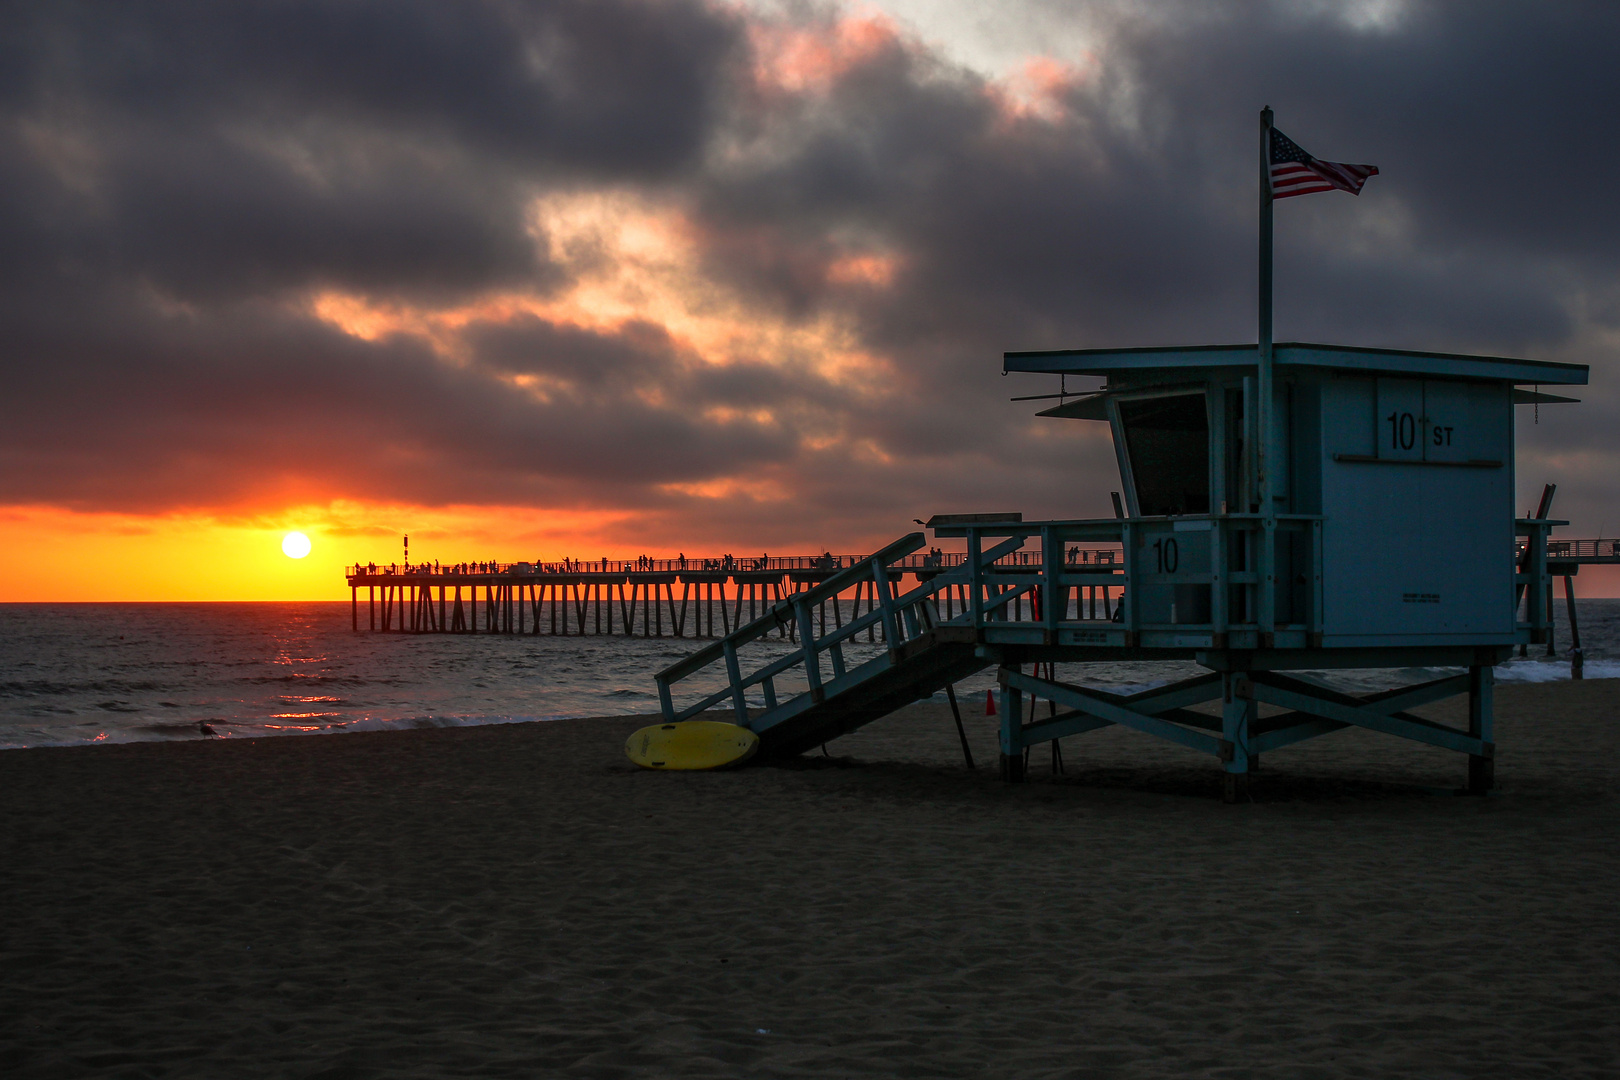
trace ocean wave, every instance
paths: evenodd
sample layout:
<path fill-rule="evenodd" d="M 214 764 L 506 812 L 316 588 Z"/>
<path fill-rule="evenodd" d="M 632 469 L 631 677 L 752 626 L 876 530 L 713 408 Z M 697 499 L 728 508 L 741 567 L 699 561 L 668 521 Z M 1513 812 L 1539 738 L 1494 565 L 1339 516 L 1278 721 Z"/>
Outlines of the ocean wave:
<path fill-rule="evenodd" d="M 278 723 L 240 719 L 208 718 L 204 721 L 144 724 L 115 729 L 86 724 L 95 733 L 67 739 L 61 731 L 49 732 L 37 729 L 0 729 L 0 750 L 11 750 L 120 744 L 188 739 L 241 739 L 452 728 L 545 722 L 583 718 L 583 713 L 544 714 L 450 715 L 418 715 L 394 717 L 365 716 L 304 723 Z M 205 733 L 201 726 L 205 722 L 214 734 Z"/>
<path fill-rule="evenodd" d="M 50 680 L 10 680 L 0 681 L 0 697 L 62 696 L 80 694 L 135 693 L 173 690 L 172 684 L 147 680 L 119 680 L 100 679 L 79 682 Z"/>
<path fill-rule="evenodd" d="M 1568 680 L 1572 677 L 1568 659 L 1550 659 L 1536 660 L 1523 659 L 1510 661 L 1496 668 L 1496 679 L 1500 682 L 1538 683 Z M 1586 660 L 1583 665 L 1584 677 L 1590 679 L 1620 678 L 1620 661 L 1608 660 Z"/>
<path fill-rule="evenodd" d="M 240 677 L 238 681 L 254 685 L 292 684 L 303 686 L 351 686 L 388 685 L 400 680 L 384 677 L 366 677 L 343 675 L 291 673 L 289 674 L 249 676 Z"/>
<path fill-rule="evenodd" d="M 228 722 L 221 718 L 208 718 L 203 720 L 159 722 L 146 724 L 132 725 L 129 730 L 139 732 L 147 732 L 157 736 L 169 738 L 189 737 L 193 738 L 206 737 L 201 730 L 201 724 L 224 725 Z"/>

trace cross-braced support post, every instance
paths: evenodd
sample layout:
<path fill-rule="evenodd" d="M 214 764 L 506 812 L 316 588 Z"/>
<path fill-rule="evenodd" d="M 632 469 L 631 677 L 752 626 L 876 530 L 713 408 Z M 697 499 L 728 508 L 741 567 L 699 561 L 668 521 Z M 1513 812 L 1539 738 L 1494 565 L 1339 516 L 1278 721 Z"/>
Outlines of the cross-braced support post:
<path fill-rule="evenodd" d="M 1011 783 L 1022 782 L 1025 778 L 1025 763 L 1022 724 L 1022 690 L 1015 686 L 1009 685 L 1005 677 L 1008 672 L 1016 674 L 1020 671 L 1017 665 L 1001 669 L 1000 716 L 1000 775 L 1002 780 Z"/>
<path fill-rule="evenodd" d="M 1222 724 L 1223 800 L 1228 803 L 1238 802 L 1247 797 L 1247 784 L 1252 765 L 1258 764 L 1258 753 L 1251 752 L 1250 735 L 1258 716 L 1258 707 L 1247 672 L 1229 671 L 1221 673 L 1223 701 Z"/>

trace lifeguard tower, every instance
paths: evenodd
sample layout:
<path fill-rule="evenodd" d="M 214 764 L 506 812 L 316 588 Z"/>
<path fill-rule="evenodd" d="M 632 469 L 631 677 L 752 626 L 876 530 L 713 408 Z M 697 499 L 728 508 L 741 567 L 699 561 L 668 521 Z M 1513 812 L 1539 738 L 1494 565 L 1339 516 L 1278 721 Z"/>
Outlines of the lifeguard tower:
<path fill-rule="evenodd" d="M 1020 781 L 1028 746 L 1116 724 L 1210 753 L 1221 761 L 1233 799 L 1262 754 L 1353 725 L 1466 753 L 1470 792 L 1492 787 L 1492 668 L 1520 644 L 1543 642 L 1548 631 L 1547 533 L 1561 521 L 1514 516 L 1514 404 L 1571 400 L 1523 388 L 1585 384 L 1587 367 L 1516 359 L 1288 343 L 1276 345 L 1270 505 L 1260 497 L 1257 346 L 1008 353 L 1005 371 L 1103 376 L 1106 387 L 1045 410 L 1041 415 L 1109 423 L 1125 494 L 1124 515 L 1109 519 L 1030 521 L 994 514 L 934 518 L 935 536 L 965 538 L 967 550 L 959 565 L 939 570 L 907 566 L 926 538 L 912 533 L 657 676 L 666 719 L 679 721 L 729 699 L 737 721 L 759 733 L 765 753 L 800 753 L 993 664 L 999 668 L 1002 775 Z M 1047 663 L 1191 658 L 1210 673 L 1127 697 L 1036 675 Z M 1437 667 L 1465 670 L 1420 684 L 1356 698 L 1286 674 L 1303 669 Z M 813 610 L 870 580 L 878 607 L 832 630 L 816 630 Z M 672 707 L 671 685 L 719 662 L 726 665 L 725 687 L 682 710 Z M 798 649 L 744 673 L 744 651 L 786 623 L 797 631 Z M 1462 693 L 1469 696 L 1468 729 L 1447 727 L 1406 710 Z M 888 650 L 859 665 L 845 664 L 844 650 L 871 626 L 880 626 Z M 1067 552 L 1118 544 L 1119 561 L 1076 563 Z M 1118 600 L 1101 614 L 1082 603 L 1082 590 L 1101 587 Z M 1066 711 L 1039 719 L 1025 713 L 1025 697 L 1047 699 Z M 1189 708 L 1218 699 L 1221 716 Z M 1262 703 L 1284 710 L 1261 719 Z"/>
<path fill-rule="evenodd" d="M 966 553 L 957 565 L 916 567 L 908 560 L 926 541 L 916 533 L 776 606 L 767 615 L 657 675 L 664 717 L 675 722 L 729 700 L 737 721 L 759 733 L 764 756 L 803 752 L 991 665 L 999 667 L 1001 775 L 1018 782 L 1031 745 L 1118 725 L 1209 753 L 1221 762 L 1227 799 L 1237 799 L 1261 755 L 1353 725 L 1467 754 L 1469 792 L 1483 793 L 1493 785 L 1492 670 L 1517 645 L 1544 642 L 1550 630 L 1547 536 L 1560 521 L 1515 515 L 1514 405 L 1571 401 L 1538 388 L 1586 384 L 1587 366 L 1516 359 L 1271 341 L 1270 185 L 1262 172 L 1261 340 L 1250 345 L 1006 353 L 1003 371 L 1103 377 L 1102 389 L 1061 401 L 1040 415 L 1109 423 L 1125 498 L 1116 518 L 1024 522 L 1015 514 L 956 515 L 928 521 L 936 536 L 965 539 Z M 1127 697 L 1059 681 L 1052 663 L 1192 659 L 1208 673 Z M 1306 669 L 1453 667 L 1456 675 L 1355 697 L 1288 674 Z M 812 613 L 856 587 L 875 591 L 879 604 L 830 631 Z M 724 663 L 724 686 L 683 709 L 673 707 L 673 684 Z M 1413 715 L 1412 708 L 1464 693 L 1470 702 L 1466 729 Z M 784 625 L 795 631 L 798 650 L 745 667 L 747 650 Z M 848 663 L 845 648 L 880 626 L 886 652 Z M 1069 553 L 1102 545 L 1118 553 L 1115 561 L 1074 560 Z M 1262 114 L 1262 154 L 1275 152 L 1269 110 Z M 1026 696 L 1054 703 L 1045 718 L 1024 709 Z M 1103 611 L 1081 600 L 1103 594 Z"/>

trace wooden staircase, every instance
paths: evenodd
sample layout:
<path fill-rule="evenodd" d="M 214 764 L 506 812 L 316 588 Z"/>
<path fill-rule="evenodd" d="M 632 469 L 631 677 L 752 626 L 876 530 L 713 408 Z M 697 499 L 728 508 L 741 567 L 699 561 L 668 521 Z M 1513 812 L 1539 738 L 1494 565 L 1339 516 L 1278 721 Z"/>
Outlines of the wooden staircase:
<path fill-rule="evenodd" d="M 812 587 L 778 602 L 763 616 L 657 674 L 661 708 L 667 723 L 688 719 L 729 701 L 736 722 L 760 735 L 762 756 L 789 756 L 811 749 L 938 691 L 995 662 L 976 644 L 974 628 L 965 616 L 947 623 L 940 619 L 935 597 L 945 588 L 970 582 L 968 565 L 946 569 L 907 592 L 901 592 L 901 572 L 892 565 L 924 546 L 924 534 L 913 532 Z M 827 603 L 869 581 L 874 585 L 878 604 L 827 632 L 816 634 L 815 615 Z M 718 664 L 725 664 L 725 687 L 682 709 L 674 708 L 671 686 Z M 887 648 L 861 663 L 846 655 L 860 633 L 876 629 Z M 780 628 L 793 630 L 797 648 L 757 663 L 751 653 L 780 650 Z M 763 705 L 748 706 L 750 694 Z M 774 650 L 768 635 L 778 634 Z"/>

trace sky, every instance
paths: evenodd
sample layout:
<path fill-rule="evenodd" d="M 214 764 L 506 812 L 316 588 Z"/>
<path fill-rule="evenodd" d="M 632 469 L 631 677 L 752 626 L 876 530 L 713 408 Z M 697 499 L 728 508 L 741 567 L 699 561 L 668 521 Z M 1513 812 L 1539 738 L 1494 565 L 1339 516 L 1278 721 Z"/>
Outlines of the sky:
<path fill-rule="evenodd" d="M 1610 3 L 1217 0 L 792 3 L 703 0 L 83 2 L 0 4 L 0 601 L 341 598 L 344 563 L 396 560 L 407 532 L 415 559 L 457 560 L 870 551 L 933 513 L 1019 510 L 1029 517 L 1107 516 L 1118 476 L 1105 426 L 1032 417 L 1051 379 L 1000 374 L 1004 350 L 1253 342 L 1257 110 L 1271 104 L 1279 128 L 1319 157 L 1380 166 L 1364 192 L 1291 199 L 1277 206 L 1277 339 L 1508 355 L 1592 365 L 1580 405 L 1518 409 L 1520 510 L 1550 481 L 1572 536 L 1620 533 L 1619 394 L 1609 376 L 1620 350 L 1619 7 Z M 313 538 L 309 559 L 283 557 L 279 540 L 291 528 Z M 1620 578 L 1587 572 L 1584 595 L 1620 595 Z"/>

